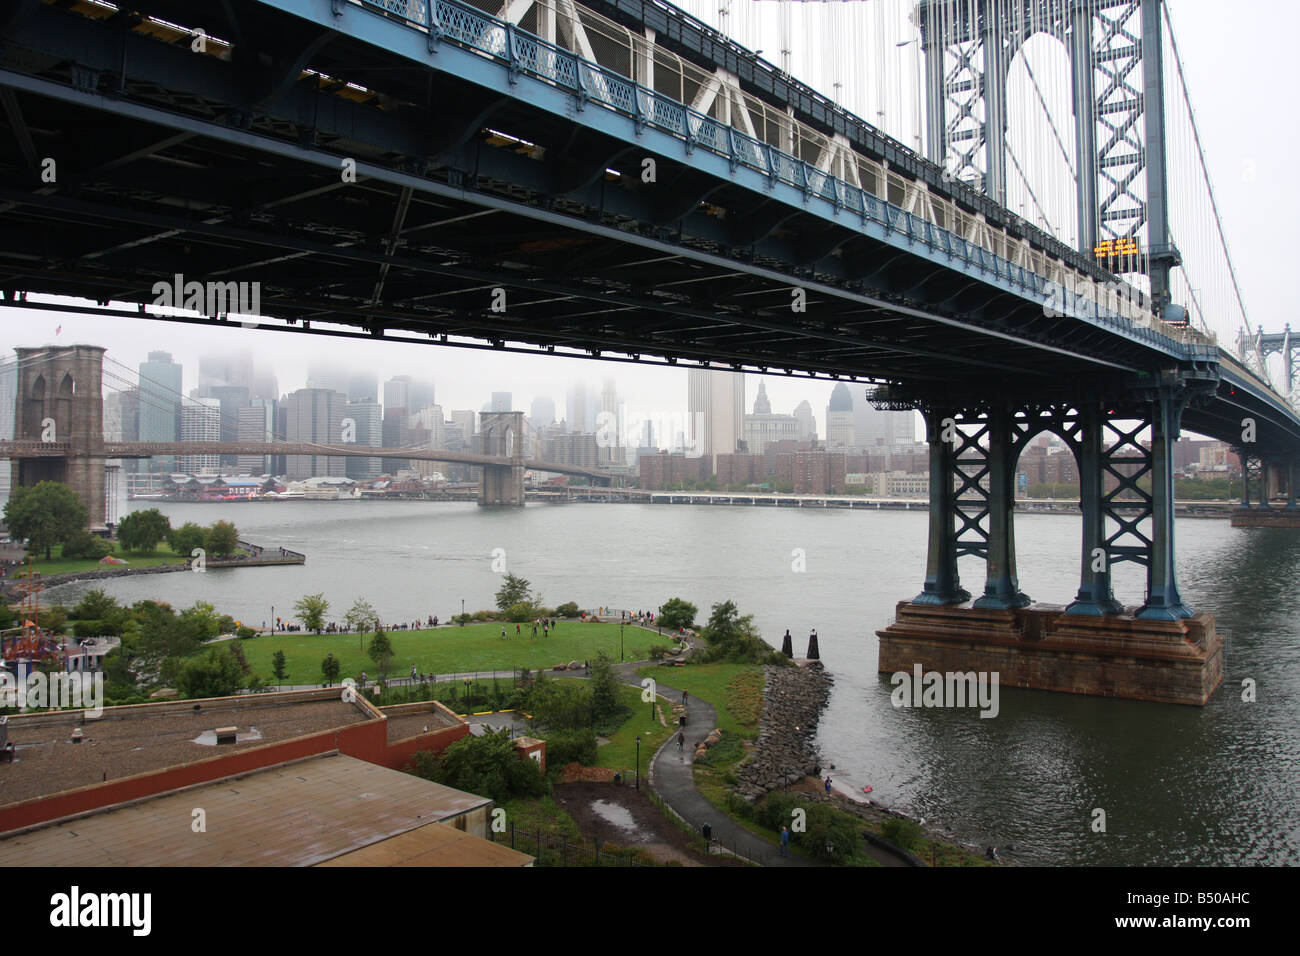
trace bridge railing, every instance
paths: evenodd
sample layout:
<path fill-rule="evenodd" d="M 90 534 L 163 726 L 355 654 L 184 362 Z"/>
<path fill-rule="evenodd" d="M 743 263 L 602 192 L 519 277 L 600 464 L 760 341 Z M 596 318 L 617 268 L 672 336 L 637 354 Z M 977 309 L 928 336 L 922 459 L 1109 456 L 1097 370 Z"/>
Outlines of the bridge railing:
<path fill-rule="evenodd" d="M 1055 296 L 1065 300 L 1060 313 L 1099 324 L 1163 348 L 1213 347 L 1213 337 L 1162 322 L 1146 308 L 1112 309 L 1113 291 L 1098 284 L 1095 276 L 1033 247 L 1028 241 L 989 223 L 859 153 L 844 150 L 827 137 L 783 115 L 797 149 L 819 155 L 816 165 L 658 91 L 646 88 L 612 68 L 590 60 L 457 0 L 350 0 L 357 5 L 378 9 L 429 35 L 430 45 L 446 39 L 501 62 L 513 74 L 524 73 L 574 93 L 580 103 L 592 101 L 685 141 L 688 152 L 696 147 L 729 159 L 733 171 L 741 165 L 801 190 L 805 203 L 815 196 L 857 217 L 863 227 L 871 223 L 1010 284 L 1047 305 Z M 742 93 L 744 108 L 764 116 L 768 104 Z M 695 66 L 697 86 L 718 79 Z M 838 177 L 819 167 L 837 165 L 854 182 Z M 605 19 L 583 8 L 583 24 Z M 891 197 L 922 211 L 920 215 L 890 201 Z M 1142 301 L 1135 289 L 1127 301 Z"/>

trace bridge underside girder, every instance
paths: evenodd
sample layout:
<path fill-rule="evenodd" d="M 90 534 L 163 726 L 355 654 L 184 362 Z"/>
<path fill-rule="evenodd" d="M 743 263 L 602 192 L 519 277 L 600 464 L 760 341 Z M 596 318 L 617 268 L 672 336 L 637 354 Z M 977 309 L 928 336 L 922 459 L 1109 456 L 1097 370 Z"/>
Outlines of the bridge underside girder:
<path fill-rule="evenodd" d="M 234 0 L 204 14 L 209 35 L 248 39 L 264 57 L 212 57 L 132 31 L 38 3 L 11 28 L 0 82 L 15 100 L 0 148 L 0 288 L 125 302 L 155 302 L 154 285 L 178 275 L 209 281 L 259 283 L 261 313 L 305 328 L 337 323 L 372 336 L 419 333 L 430 341 L 507 348 L 517 343 L 607 357 L 609 353 L 891 381 L 974 382 L 1010 375 L 1044 382 L 1072 375 L 1119 378 L 1158 364 L 1160 356 L 1087 323 L 1045 315 L 1041 306 L 950 268 L 783 203 L 766 203 L 752 189 L 694 170 L 686 159 L 658 155 L 655 183 L 642 182 L 639 144 L 534 110 L 530 104 L 433 69 L 392 69 L 391 55 L 344 34 L 325 37 L 292 17 L 246 0 Z M 143 0 L 134 9 L 177 23 L 193 18 L 187 4 Z M 56 157 L 57 182 L 41 183 L 30 155 Z M 24 117 L 35 151 L 23 150 L 14 117 Z M 342 160 L 357 161 L 358 182 L 341 181 Z M 807 291 L 804 311 L 792 311 L 792 286 Z M 504 289 L 504 311 L 493 311 L 494 289 Z M 304 64 L 316 73 L 285 80 Z"/>

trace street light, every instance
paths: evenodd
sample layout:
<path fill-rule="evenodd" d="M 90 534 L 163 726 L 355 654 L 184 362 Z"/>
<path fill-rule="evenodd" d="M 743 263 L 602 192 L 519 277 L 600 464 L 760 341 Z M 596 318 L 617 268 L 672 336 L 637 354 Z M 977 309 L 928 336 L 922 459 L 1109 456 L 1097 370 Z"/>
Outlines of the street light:
<path fill-rule="evenodd" d="M 640 734 L 635 737 L 636 745 L 636 780 L 635 789 L 639 791 L 639 747 L 641 740 Z"/>
<path fill-rule="evenodd" d="M 624 662 L 624 646 L 623 642 L 624 630 L 624 624 L 620 622 L 620 661 Z"/>

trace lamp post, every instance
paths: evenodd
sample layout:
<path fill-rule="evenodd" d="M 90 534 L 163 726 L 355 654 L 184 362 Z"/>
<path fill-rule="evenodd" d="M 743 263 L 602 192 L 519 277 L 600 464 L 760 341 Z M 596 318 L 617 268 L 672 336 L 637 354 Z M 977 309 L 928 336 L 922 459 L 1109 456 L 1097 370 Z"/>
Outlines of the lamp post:
<path fill-rule="evenodd" d="M 624 625 L 622 622 L 620 625 L 620 662 L 624 662 L 624 645 L 623 641 L 624 633 Z"/>
<path fill-rule="evenodd" d="M 635 737 L 636 745 L 636 778 L 635 789 L 639 791 L 639 747 L 641 740 L 640 734 Z"/>

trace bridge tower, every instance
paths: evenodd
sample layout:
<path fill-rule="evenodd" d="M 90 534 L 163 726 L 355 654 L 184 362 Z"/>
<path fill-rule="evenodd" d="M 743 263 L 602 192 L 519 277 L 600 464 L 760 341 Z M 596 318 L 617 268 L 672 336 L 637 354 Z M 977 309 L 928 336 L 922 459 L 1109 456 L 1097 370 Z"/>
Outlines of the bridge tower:
<path fill-rule="evenodd" d="M 1173 450 L 1185 407 L 1214 393 L 1213 374 L 1192 369 L 1163 373 L 1159 379 L 1115 389 L 1081 385 L 1050 395 L 999 393 L 985 396 L 880 388 L 872 399 L 877 408 L 917 408 L 926 419 L 930 458 L 929 542 L 926 575 L 920 594 L 898 605 L 895 622 L 880 631 L 879 671 L 911 673 L 918 662 L 926 671 L 999 673 L 1002 685 L 1202 705 L 1223 679 L 1223 641 L 1212 616 L 1190 610 L 1180 595 L 1175 568 Z M 1078 592 L 1069 605 L 1033 603 L 1018 584 L 1014 527 L 1016 465 L 1022 451 L 1043 431 L 1059 437 L 1073 455 L 1079 472 L 1082 551 Z M 1145 600 L 1139 605 L 1122 603 L 1112 591 L 1112 568 L 1127 561 L 1146 569 Z M 961 586 L 957 560 L 970 555 L 985 560 L 983 592 L 975 595 Z"/>
<path fill-rule="evenodd" d="M 483 465 L 479 499 L 479 506 L 523 507 L 524 503 L 523 428 L 523 413 L 519 411 L 480 412 L 480 429 L 483 441 L 482 454 L 511 459 L 509 464 Z"/>
<path fill-rule="evenodd" d="M 15 441 L 52 442 L 66 453 L 55 457 L 14 458 L 11 463 L 11 486 L 29 487 L 48 479 L 68 484 L 86 505 L 91 530 L 105 528 L 105 465 L 103 431 L 102 368 L 104 347 L 87 345 L 17 348 L 18 379 L 15 406 Z"/>
<path fill-rule="evenodd" d="M 1161 0 L 920 0 L 918 14 L 925 73 L 927 159 L 945 167 L 953 178 L 967 182 L 1005 206 L 1007 199 L 1007 78 L 1015 54 L 1034 34 L 1043 33 L 1058 39 L 1067 53 L 1071 71 L 1079 251 L 1090 256 L 1101 241 L 1139 240 L 1144 227 L 1153 310 L 1161 317 L 1170 301 L 1169 273 L 1181 260 L 1169 234 L 1163 90 Z M 1141 196 L 1134 183 L 1145 185 Z"/>

